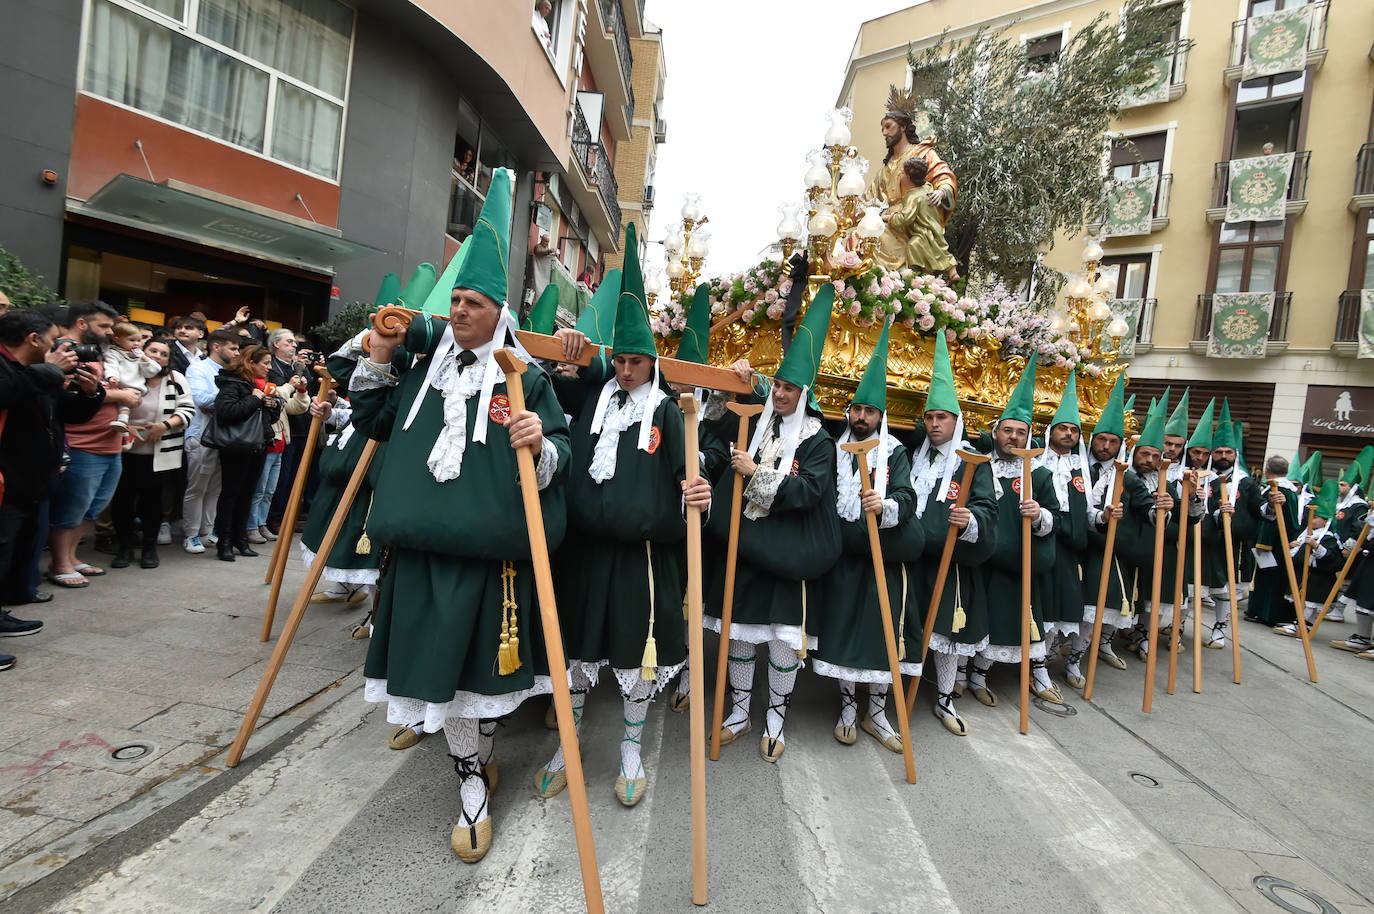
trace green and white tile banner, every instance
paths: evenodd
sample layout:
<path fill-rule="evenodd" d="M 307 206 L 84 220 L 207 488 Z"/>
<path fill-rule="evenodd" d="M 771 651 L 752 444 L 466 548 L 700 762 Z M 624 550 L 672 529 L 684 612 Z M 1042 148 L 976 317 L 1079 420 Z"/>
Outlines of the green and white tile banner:
<path fill-rule="evenodd" d="M 1174 55 L 1166 54 L 1152 60 L 1144 80 L 1127 91 L 1122 103 L 1122 108 L 1142 106 L 1167 101 L 1169 96 L 1169 83 L 1173 65 Z"/>
<path fill-rule="evenodd" d="M 1151 230 L 1153 205 L 1158 184 L 1158 175 L 1143 175 L 1141 176 L 1114 180 L 1109 186 L 1107 194 L 1104 235 L 1110 237 L 1149 234 Z"/>
<path fill-rule="evenodd" d="M 1265 156 L 1235 159 L 1229 162 L 1228 199 L 1225 221 L 1230 223 L 1250 221 L 1266 221 L 1283 220 L 1288 199 L 1288 185 L 1296 154 L 1291 152 Z"/>
<path fill-rule="evenodd" d="M 1311 26 L 1312 5 L 1305 5 L 1250 17 L 1246 26 L 1246 40 L 1242 65 L 1242 79 L 1246 80 L 1305 70 L 1307 63 L 1308 38 Z"/>
<path fill-rule="evenodd" d="M 1107 334 L 1107 327 L 1112 320 L 1119 317 L 1126 323 L 1128 331 L 1120 340 L 1120 347 L 1117 351 L 1120 358 L 1128 359 L 1134 357 L 1140 317 L 1144 300 L 1138 298 L 1134 299 L 1110 299 L 1107 303 L 1112 312 L 1101 330 L 1099 341 L 1099 351 L 1108 352 L 1112 350 L 1113 339 Z"/>
<path fill-rule="evenodd" d="M 1358 357 L 1362 359 L 1369 358 L 1374 358 L 1374 289 L 1364 289 L 1362 293 L 1359 322 L 1357 331 L 1358 349 Z"/>
<path fill-rule="evenodd" d="M 1211 330 L 1208 341 L 1207 356 L 1221 358 L 1259 358 L 1265 355 L 1269 327 L 1275 302 L 1275 292 L 1257 293 L 1216 293 L 1212 299 Z"/>

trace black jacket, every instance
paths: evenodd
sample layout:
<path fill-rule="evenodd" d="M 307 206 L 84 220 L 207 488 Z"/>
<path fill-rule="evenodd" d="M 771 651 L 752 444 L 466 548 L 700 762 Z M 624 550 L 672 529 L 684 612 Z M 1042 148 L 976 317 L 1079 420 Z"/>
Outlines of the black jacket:
<path fill-rule="evenodd" d="M 6 411 L 7 417 L 0 443 L 0 470 L 5 480 L 5 501 L 34 505 L 48 497 L 55 481 L 64 447 L 64 424 L 88 422 L 104 403 L 105 391 L 100 387 L 94 395 L 87 396 L 78 389 L 68 389 L 66 378 L 60 369 L 47 363 L 25 366 L 0 353 L 0 410 Z"/>
<path fill-rule="evenodd" d="M 312 397 L 318 393 L 318 377 L 301 362 L 287 362 L 273 356 L 268 374 L 268 380 L 280 387 L 286 387 L 290 377 L 298 375 L 308 379 L 307 389 Z M 308 412 L 288 416 L 287 421 L 293 443 L 299 442 L 303 446 L 311 421 L 311 416 Z"/>
<path fill-rule="evenodd" d="M 169 346 L 170 352 L 169 363 L 172 370 L 185 375 L 191 361 L 183 351 L 178 341 L 173 340 Z"/>
<path fill-rule="evenodd" d="M 268 396 L 260 400 L 252 395 L 256 386 L 230 371 L 222 371 L 215 377 L 218 391 L 215 403 L 215 415 L 217 423 L 236 425 L 251 418 L 256 411 L 261 410 L 263 416 L 264 444 L 270 443 L 273 439 L 273 426 L 281 412 L 281 400 L 275 396 Z"/>

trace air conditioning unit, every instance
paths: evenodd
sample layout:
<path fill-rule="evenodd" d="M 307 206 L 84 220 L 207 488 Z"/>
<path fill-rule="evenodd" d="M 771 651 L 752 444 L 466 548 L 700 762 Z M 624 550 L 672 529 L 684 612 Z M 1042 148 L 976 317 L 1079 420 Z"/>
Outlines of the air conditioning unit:
<path fill-rule="evenodd" d="M 661 144 L 666 142 L 666 120 L 662 119 L 657 119 L 655 123 L 654 138 L 654 142 Z"/>

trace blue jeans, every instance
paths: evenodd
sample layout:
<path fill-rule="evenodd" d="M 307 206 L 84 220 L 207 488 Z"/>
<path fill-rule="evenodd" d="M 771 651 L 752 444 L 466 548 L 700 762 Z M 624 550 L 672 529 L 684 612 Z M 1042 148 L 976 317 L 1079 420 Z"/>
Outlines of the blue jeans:
<path fill-rule="evenodd" d="M 250 530 L 263 526 L 267 523 L 268 514 L 278 482 L 283 456 L 283 452 L 269 453 L 265 454 L 263 469 L 257 481 L 251 504 L 249 526 Z"/>
<path fill-rule="evenodd" d="M 121 454 L 98 454 L 72 449 L 70 453 L 71 462 L 59 479 L 51 504 L 51 526 L 65 529 L 76 529 L 86 520 L 95 520 L 108 504 L 113 496 L 122 471 Z"/>

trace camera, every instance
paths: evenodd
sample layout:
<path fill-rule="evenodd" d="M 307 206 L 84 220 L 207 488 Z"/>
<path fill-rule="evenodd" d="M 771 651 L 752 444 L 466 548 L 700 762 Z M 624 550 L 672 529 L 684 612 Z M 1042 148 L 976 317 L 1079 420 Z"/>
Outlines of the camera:
<path fill-rule="evenodd" d="M 70 344 L 70 349 L 76 357 L 79 363 L 84 362 L 98 362 L 103 360 L 103 353 L 101 347 L 95 344 L 81 344 L 76 339 L 68 337 L 61 337 L 54 342 L 53 351 L 57 351 L 65 344 Z"/>

